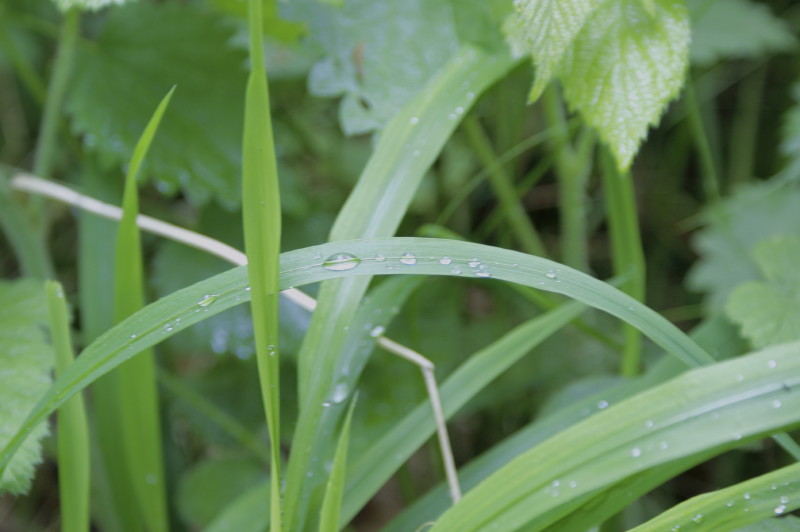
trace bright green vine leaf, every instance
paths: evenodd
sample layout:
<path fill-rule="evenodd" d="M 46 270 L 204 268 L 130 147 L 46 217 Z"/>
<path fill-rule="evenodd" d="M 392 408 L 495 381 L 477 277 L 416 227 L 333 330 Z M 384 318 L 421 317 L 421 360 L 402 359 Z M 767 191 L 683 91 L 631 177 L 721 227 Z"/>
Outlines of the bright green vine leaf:
<path fill-rule="evenodd" d="M 237 206 L 240 200 L 240 150 L 244 99 L 231 96 L 245 93 L 245 53 L 230 44 L 234 32 L 219 16 L 190 5 L 174 2 L 155 4 L 147 2 L 128 5 L 109 11 L 93 44 L 80 47 L 76 55 L 74 81 L 67 96 L 66 108 L 72 118 L 73 131 L 83 136 L 85 147 L 121 164 L 126 163 L 155 106 L 172 86 L 178 85 L 177 95 L 166 114 L 158 142 L 152 146 L 142 172 L 143 177 L 154 176 L 159 189 L 167 193 L 182 189 L 194 203 L 205 204 L 212 196 L 223 206 Z"/>
<path fill-rule="evenodd" d="M 58 8 L 63 12 L 65 12 L 73 8 L 77 8 L 83 10 L 89 10 L 94 11 L 108 6 L 125 4 L 127 0 L 54 0 Z"/>
<path fill-rule="evenodd" d="M 586 122 L 597 130 L 603 141 L 609 145 L 621 170 L 628 169 L 649 127 L 657 124 L 668 103 L 677 96 L 683 85 L 688 63 L 688 53 L 690 37 L 688 13 L 683 4 L 672 0 L 658 0 L 654 2 L 656 11 L 652 17 L 640 0 L 606 1 L 594 11 L 561 63 L 558 76 L 562 83 L 565 97 L 571 108 L 580 112 Z"/>
<path fill-rule="evenodd" d="M 753 58 L 767 54 L 789 50 L 796 46 L 797 40 L 786 20 L 776 17 L 765 3 L 745 0 L 687 0 L 692 20 L 692 39 L 690 55 L 692 63 L 707 66 L 723 59 Z"/>
<path fill-rule="evenodd" d="M 726 310 L 730 318 L 741 326 L 743 335 L 751 341 L 755 347 L 763 347 L 800 339 L 800 272 L 796 269 L 800 261 L 800 239 L 793 236 L 776 238 L 760 243 L 755 250 L 755 258 L 764 280 L 744 283 L 734 290 L 726 306 Z"/>
<path fill-rule="evenodd" d="M 50 372 L 54 363 L 52 351 L 45 339 L 43 327 L 47 324 L 48 314 L 44 293 L 39 283 L 31 281 L 0 282 L 0 326 L 0 400 L 0 447 L 4 447 L 19 429 L 28 414 L 50 385 Z M 41 439 L 48 434 L 47 423 L 39 423 L 0 477 L 0 493 L 21 494 L 27 492 L 36 466 L 41 460 Z"/>
<path fill-rule="evenodd" d="M 537 100 L 546 86 L 557 73 L 558 68 L 567 51 L 571 49 L 578 34 L 591 13 L 604 0 L 527 0 L 520 2 L 515 2 L 516 14 L 508 19 L 505 29 L 512 47 L 518 54 L 531 53 L 536 70 L 534 83 L 529 97 L 531 101 Z"/>
<path fill-rule="evenodd" d="M 509 22 L 507 29 L 514 48 L 531 52 L 536 69 L 536 77 L 530 99 L 536 99 L 553 76 L 561 81 L 565 96 L 571 108 L 581 113 L 585 121 L 597 130 L 603 141 L 609 145 L 621 170 L 628 169 L 649 127 L 657 124 L 668 103 L 677 96 L 683 84 L 687 67 L 690 37 L 688 13 L 683 3 L 670 0 L 618 0 L 577 0 L 544 2 L 527 0 L 518 7 L 520 15 Z"/>

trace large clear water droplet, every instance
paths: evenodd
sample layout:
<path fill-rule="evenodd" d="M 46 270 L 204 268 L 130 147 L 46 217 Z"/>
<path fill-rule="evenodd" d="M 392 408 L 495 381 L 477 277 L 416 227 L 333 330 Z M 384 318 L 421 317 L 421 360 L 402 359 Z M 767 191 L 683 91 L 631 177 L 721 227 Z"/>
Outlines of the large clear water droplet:
<path fill-rule="evenodd" d="M 212 294 L 206 294 L 198 303 L 198 305 L 202 307 L 207 307 L 213 303 L 218 297 L 218 295 Z"/>
<path fill-rule="evenodd" d="M 439 260 L 440 264 L 444 265 L 448 265 L 451 264 L 452 260 L 450 257 L 444 256 L 446 257 L 443 257 Z"/>
<path fill-rule="evenodd" d="M 328 257 L 322 264 L 325 269 L 333 271 L 347 271 L 355 268 L 360 264 L 361 259 L 349 253 L 339 252 L 341 253 L 336 253 Z"/>
<path fill-rule="evenodd" d="M 555 279 L 557 276 L 556 271 L 553 269 L 549 269 L 545 274 L 547 278 L 551 279 Z"/>
<path fill-rule="evenodd" d="M 417 261 L 416 257 L 413 253 L 407 252 L 401 256 L 400 261 L 403 264 L 410 265 L 414 265 Z"/>

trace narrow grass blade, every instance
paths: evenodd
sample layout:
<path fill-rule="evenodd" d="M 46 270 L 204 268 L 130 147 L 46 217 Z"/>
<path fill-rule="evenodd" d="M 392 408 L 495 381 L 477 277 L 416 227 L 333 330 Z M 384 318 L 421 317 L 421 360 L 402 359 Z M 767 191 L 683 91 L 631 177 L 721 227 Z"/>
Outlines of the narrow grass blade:
<path fill-rule="evenodd" d="M 59 409 L 57 432 L 60 510 L 61 514 L 61 529 L 65 532 L 87 532 L 89 528 L 89 501 L 90 473 L 88 428 L 85 407 L 81 394 L 76 394 Z M 74 356 L 71 341 L 68 312 L 61 283 L 47 281 L 45 287 L 49 306 L 51 338 L 56 361 L 56 373 L 60 374 L 73 362 Z"/>
<path fill-rule="evenodd" d="M 789 466 L 727 488 L 695 497 L 676 506 L 662 513 L 655 518 L 631 530 L 631 532 L 656 532 L 664 530 L 692 529 L 702 531 L 724 532 L 738 530 L 747 525 L 757 523 L 767 518 L 784 515 L 800 507 L 800 463 Z"/>
<path fill-rule="evenodd" d="M 444 414 L 449 418 L 500 374 L 538 345 L 582 313 L 585 307 L 576 303 L 570 303 L 520 325 L 500 339 L 474 354 L 443 383 L 441 391 Z M 345 503 L 343 513 L 346 521 L 352 518 L 388 480 L 406 460 L 432 436 L 436 429 L 429 405 L 423 402 L 396 425 L 391 431 L 360 455 L 349 472 Z"/>
<path fill-rule="evenodd" d="M 562 294 L 609 313 L 634 325 L 667 351 L 691 367 L 711 363 L 714 359 L 683 333 L 658 314 L 608 284 L 549 260 L 489 246 L 457 241 L 417 238 L 380 238 L 329 243 L 282 254 L 280 287 L 284 289 L 326 280 L 357 275 L 394 275 L 403 274 L 466 277 L 482 282 L 503 280 Z M 58 379 L 36 406 L 21 429 L 0 453 L 0 470 L 5 467 L 10 457 L 34 427 L 71 395 L 137 353 L 204 319 L 249 300 L 246 267 L 238 267 L 198 283 L 151 304 L 104 334 L 89 346 L 71 367 Z M 334 256 L 350 252 L 353 267 L 341 268 L 342 262 Z M 407 252 L 414 254 L 416 262 L 412 265 L 401 262 L 401 258 L 408 260 Z M 451 258 L 447 266 L 439 261 L 445 255 Z M 317 257 L 334 257 L 323 261 Z"/>
<path fill-rule="evenodd" d="M 800 425 L 800 343 L 778 346 L 736 359 L 692 371 L 633 397 L 583 422 L 573 426 L 513 460 L 466 495 L 462 502 L 444 514 L 432 530 L 482 530 L 490 524 L 501 530 L 544 530 L 575 509 L 576 505 L 628 478 L 656 467 L 700 455 L 718 454 L 752 440 Z"/>
<path fill-rule="evenodd" d="M 350 429 L 353 412 L 358 398 L 356 394 L 350 403 L 339 438 L 322 506 L 319 532 L 337 532 L 340 528 L 339 524 L 345 481 Z"/>
<path fill-rule="evenodd" d="M 379 141 L 356 186 L 338 216 L 330 235 L 331 240 L 391 236 L 397 229 L 422 179 L 461 120 L 485 89 L 504 76 L 517 62 L 506 53 L 492 54 L 484 50 L 467 46 L 461 49 L 420 92 L 394 116 L 381 133 Z M 311 449 L 322 433 L 331 432 L 334 428 L 321 424 L 322 405 L 332 386 L 339 378 L 335 371 L 347 336 L 342 331 L 350 324 L 369 283 L 369 277 L 326 283 L 320 291 L 317 308 L 299 356 L 300 418 L 295 432 L 286 481 L 286 516 L 289 529 L 302 531 L 312 490 L 324 485 L 325 473 L 321 463 L 313 462 Z M 330 420 L 336 425 L 337 417 Z"/>
<path fill-rule="evenodd" d="M 267 77 L 264 62 L 262 0 L 250 0 L 248 5 L 249 47 L 251 68 L 246 89 L 242 161 L 242 202 L 245 245 L 249 267 L 248 275 L 252 293 L 251 304 L 259 378 L 271 445 L 271 469 L 270 512 L 271 530 L 281 532 L 280 443 L 279 349 L 278 332 L 279 263 L 281 228 L 281 211 L 277 169 L 272 131 Z"/>
<path fill-rule="evenodd" d="M 119 460 L 123 465 L 130 498 L 135 504 L 147 527 L 152 530 L 166 530 L 169 526 L 162 452 L 161 429 L 154 352 L 148 350 L 118 369 L 111 379 L 115 386 L 110 392 L 117 397 L 112 403 L 116 408 L 115 429 L 119 430 L 119 447 L 109 459 Z M 139 140 L 132 156 L 125 180 L 122 217 L 118 229 L 115 251 L 114 294 L 115 319 L 120 322 L 144 307 L 144 279 L 140 232 L 136 222 L 138 211 L 137 179 L 141 165 L 152 142 L 164 113 L 174 92 L 174 87 L 160 102 Z"/>

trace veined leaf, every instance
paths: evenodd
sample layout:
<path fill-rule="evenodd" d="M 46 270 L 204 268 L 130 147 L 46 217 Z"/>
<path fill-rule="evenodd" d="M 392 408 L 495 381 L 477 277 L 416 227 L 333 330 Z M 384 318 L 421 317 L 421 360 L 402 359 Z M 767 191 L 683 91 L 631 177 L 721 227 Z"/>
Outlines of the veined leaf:
<path fill-rule="evenodd" d="M 535 67 L 535 77 L 529 100 L 534 101 L 540 97 L 545 87 L 557 73 L 561 62 L 565 55 L 572 47 L 576 38 L 594 9 L 606 0 L 524 0 L 515 2 L 516 13 L 508 19 L 505 29 L 512 47 L 518 54 L 531 53 Z"/>
<path fill-rule="evenodd" d="M 482 282 L 491 282 L 495 279 L 519 283 L 539 289 L 563 294 L 609 313 L 637 327 L 661 347 L 691 366 L 714 362 L 706 352 L 661 316 L 608 284 L 549 260 L 509 250 L 459 241 L 417 238 L 378 238 L 374 239 L 334 242 L 281 254 L 280 288 L 298 286 L 339 277 L 404 274 L 466 276 Z M 64 373 L 40 400 L 22 427 L 0 453 L 0 468 L 5 469 L 9 459 L 35 426 L 68 398 L 106 372 L 143 350 L 209 316 L 249 300 L 250 292 L 247 288 L 245 267 L 239 267 L 196 284 L 149 305 L 109 331 L 92 343 Z M 440 262 L 445 253 L 450 261 Z"/>
<path fill-rule="evenodd" d="M 683 85 L 688 63 L 689 37 L 689 16 L 683 3 L 672 0 L 654 0 L 655 13 L 649 13 L 641 0 L 605 1 L 593 11 L 559 66 L 558 75 L 570 107 L 580 112 L 586 122 L 597 130 L 600 137 L 611 149 L 621 170 L 627 170 L 650 126 L 657 124 L 668 103 L 677 96 Z"/>
<path fill-rule="evenodd" d="M 0 404 L 4 405 L 0 411 L 0 445 L 5 446 L 23 424 L 25 417 L 31 408 L 47 389 L 50 383 L 50 374 L 54 361 L 50 346 L 45 342 L 43 326 L 47 323 L 48 316 L 44 293 L 39 283 L 32 281 L 21 281 L 13 282 L 0 281 L 0 299 L 4 302 L 0 307 L 0 366 L 3 370 L 0 374 Z M 32 433 L 14 458 L 0 474 L 0 491 L 21 494 L 27 491 L 36 466 L 41 460 L 41 439 L 48 434 L 47 423 L 37 423 L 32 429 Z"/>
<path fill-rule="evenodd" d="M 690 55 L 692 63 L 706 66 L 723 59 L 753 58 L 771 53 L 790 50 L 797 45 L 797 40 L 786 20 L 780 18 L 771 13 L 769 6 L 762 2 L 754 2 L 750 0 L 687 0 L 692 18 L 692 39 Z"/>
<path fill-rule="evenodd" d="M 85 147 L 121 163 L 127 162 L 152 110 L 171 86 L 177 85 L 180 91 L 167 113 L 159 142 L 153 146 L 142 175 L 154 175 L 158 188 L 169 193 L 182 188 L 194 202 L 201 204 L 213 197 L 224 206 L 238 206 L 240 199 L 240 149 L 243 109 L 241 98 L 232 98 L 231 94 L 243 94 L 245 89 L 244 53 L 230 46 L 232 31 L 215 16 L 189 4 L 140 2 L 111 10 L 105 18 L 99 34 L 91 46 L 80 47 L 76 55 L 74 81 L 65 104 L 75 131 L 82 135 Z"/>
<path fill-rule="evenodd" d="M 763 347 L 800 339 L 800 310 L 797 304 L 800 293 L 800 275 L 797 270 L 797 266 L 800 262 L 800 240 L 793 236 L 775 238 L 762 242 L 755 248 L 755 259 L 765 280 L 748 282 L 741 285 L 734 290 L 726 306 L 726 310 L 731 319 L 741 326 L 743 335 L 752 341 L 754 347 Z"/>

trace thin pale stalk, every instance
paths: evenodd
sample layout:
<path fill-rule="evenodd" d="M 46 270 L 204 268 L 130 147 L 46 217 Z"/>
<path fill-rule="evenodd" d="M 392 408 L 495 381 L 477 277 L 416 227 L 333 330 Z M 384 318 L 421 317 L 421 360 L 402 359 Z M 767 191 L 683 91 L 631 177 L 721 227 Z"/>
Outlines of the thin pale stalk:
<path fill-rule="evenodd" d="M 638 301 L 643 301 L 645 292 L 645 264 L 640 235 L 633 180 L 630 174 L 621 174 L 611 157 L 606 152 L 603 157 L 603 177 L 606 205 L 606 213 L 609 226 L 612 248 L 613 264 L 615 276 L 625 277 L 627 280 L 621 284 L 620 289 Z M 620 373 L 624 376 L 634 376 L 640 372 L 641 338 L 639 331 L 630 325 L 623 323 L 624 346 Z"/>
<path fill-rule="evenodd" d="M 464 123 L 464 130 L 477 156 L 488 172 L 489 181 L 498 200 L 502 211 L 523 251 L 530 254 L 541 256 L 547 256 L 543 245 L 530 218 L 523 208 L 511 178 L 502 164 L 496 164 L 498 159 L 490 140 L 478 121 L 474 116 L 469 116 Z"/>
<path fill-rule="evenodd" d="M 716 166 L 709 139 L 699 107 L 693 83 L 691 81 L 686 84 L 684 99 L 688 120 L 700 161 L 702 184 L 706 198 L 712 202 L 716 202 L 721 198 L 719 172 Z"/>
<path fill-rule="evenodd" d="M 250 0 L 248 5 L 249 47 L 251 68 L 246 90 L 242 161 L 243 165 L 242 201 L 245 247 L 249 264 L 248 273 L 251 290 L 251 303 L 259 378 L 271 445 L 271 466 L 270 515 L 271 531 L 278 532 L 282 531 L 280 472 L 280 427 L 278 330 L 279 264 L 281 225 L 281 211 L 277 168 L 271 122 L 267 76 L 264 62 L 262 0 Z"/>
<path fill-rule="evenodd" d="M 58 411 L 58 432 L 57 445 L 59 480 L 59 493 L 61 517 L 61 529 L 65 532 L 85 532 L 89 530 L 89 494 L 90 478 L 88 426 L 83 398 L 80 392 L 67 401 Z M 45 285 L 49 308 L 51 336 L 55 359 L 56 373 L 60 374 L 75 360 L 71 342 L 68 311 L 62 287 L 59 282 L 47 281 Z"/>

